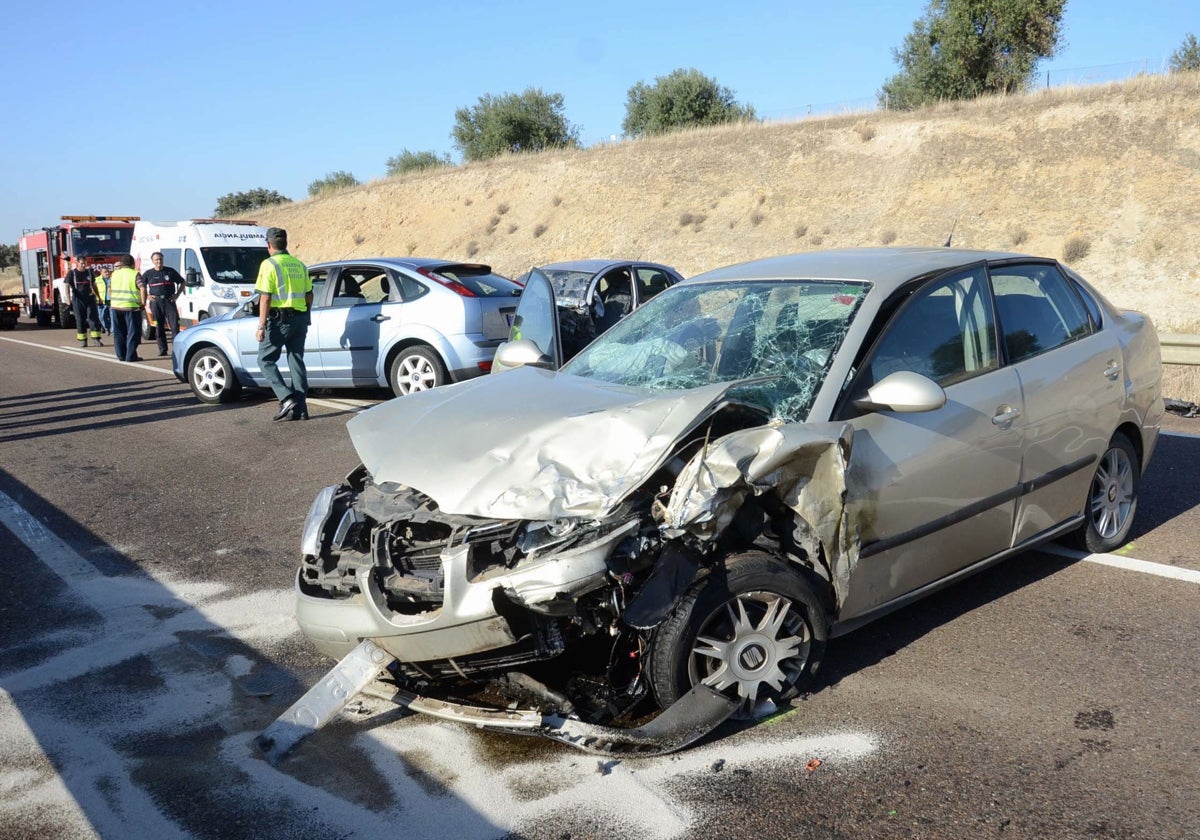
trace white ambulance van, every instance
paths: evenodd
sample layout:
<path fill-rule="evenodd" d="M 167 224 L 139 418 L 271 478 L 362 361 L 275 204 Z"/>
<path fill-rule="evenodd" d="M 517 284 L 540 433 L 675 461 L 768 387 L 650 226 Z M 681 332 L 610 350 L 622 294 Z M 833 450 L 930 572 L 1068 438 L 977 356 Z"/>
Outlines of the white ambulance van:
<path fill-rule="evenodd" d="M 177 301 L 181 324 L 190 324 L 233 310 L 252 296 L 260 264 L 267 258 L 266 228 L 253 221 L 220 219 L 194 219 L 174 222 L 137 221 L 134 226 L 131 252 L 138 272 L 152 268 L 151 256 L 155 251 L 163 253 L 164 266 L 176 269 L 185 278 L 185 287 Z"/>

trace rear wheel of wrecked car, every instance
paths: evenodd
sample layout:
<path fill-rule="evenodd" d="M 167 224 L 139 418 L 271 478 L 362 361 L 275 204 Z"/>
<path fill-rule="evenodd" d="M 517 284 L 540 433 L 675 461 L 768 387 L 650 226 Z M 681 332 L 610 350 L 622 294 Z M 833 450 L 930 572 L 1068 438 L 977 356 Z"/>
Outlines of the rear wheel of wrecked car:
<path fill-rule="evenodd" d="M 1097 466 L 1090 486 L 1084 524 L 1074 537 L 1079 547 L 1094 553 L 1108 553 L 1125 544 L 1134 521 L 1140 487 L 1140 469 L 1137 455 L 1131 443 L 1123 434 L 1117 433 L 1113 437 Z"/>
<path fill-rule="evenodd" d="M 828 635 L 828 619 L 819 597 L 801 573 L 772 556 L 758 551 L 729 557 L 722 566 L 693 586 L 657 630 L 651 644 L 649 670 L 656 699 L 664 709 L 700 682 L 741 701 L 734 717 L 745 719 L 766 716 L 805 687 L 820 663 Z"/>
<path fill-rule="evenodd" d="M 241 386 L 226 356 L 218 348 L 206 347 L 197 352 L 188 363 L 187 380 L 195 396 L 203 402 L 212 404 L 228 402 L 234 398 L 240 390 Z"/>
<path fill-rule="evenodd" d="M 389 377 L 392 390 L 398 396 L 433 388 L 443 384 L 446 380 L 445 370 L 436 352 L 425 346 L 413 346 L 401 350 L 392 363 Z"/>

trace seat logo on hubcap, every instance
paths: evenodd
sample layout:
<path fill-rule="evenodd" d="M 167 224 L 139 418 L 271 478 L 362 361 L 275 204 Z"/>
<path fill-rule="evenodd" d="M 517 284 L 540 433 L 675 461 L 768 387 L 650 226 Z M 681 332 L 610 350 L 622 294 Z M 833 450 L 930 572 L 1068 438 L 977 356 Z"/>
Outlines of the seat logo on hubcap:
<path fill-rule="evenodd" d="M 740 662 L 743 667 L 749 670 L 759 669 L 766 660 L 766 656 L 765 652 L 761 646 L 754 644 L 746 647 L 741 653 L 739 657 Z"/>

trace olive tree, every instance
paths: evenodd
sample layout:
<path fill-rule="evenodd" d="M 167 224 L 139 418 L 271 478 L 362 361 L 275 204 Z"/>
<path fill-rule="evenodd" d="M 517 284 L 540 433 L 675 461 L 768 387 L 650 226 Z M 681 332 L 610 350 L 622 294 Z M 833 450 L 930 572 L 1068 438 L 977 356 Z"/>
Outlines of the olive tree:
<path fill-rule="evenodd" d="M 1200 69 L 1200 44 L 1194 34 L 1188 33 L 1181 45 L 1171 56 L 1169 60 L 1169 68 L 1171 72 L 1195 71 Z"/>
<path fill-rule="evenodd" d="M 930 0 L 922 18 L 918 19 L 900 47 L 892 52 L 902 71 L 884 83 L 878 96 L 881 107 L 893 109 L 910 109 L 942 100 L 967 99 L 990 93 L 1011 93 L 1025 90 L 1033 81 L 1039 60 L 1053 56 L 1058 51 L 1061 19 L 1067 0 Z"/>
<path fill-rule="evenodd" d="M 537 88 L 528 88 L 522 94 L 483 95 L 473 107 L 457 108 L 451 137 L 466 161 L 477 161 L 508 153 L 526 152 L 578 145 L 578 129 L 568 122 L 564 114 L 564 99 L 561 93 L 548 94 Z"/>
<path fill-rule="evenodd" d="M 663 77 L 657 77 L 652 86 L 640 81 L 627 92 L 626 115 L 623 121 L 623 131 L 628 136 L 652 135 L 687 127 L 711 125 L 755 119 L 755 112 L 752 106 L 738 104 L 732 90 L 718 84 L 716 80 L 706 76 L 694 68 L 680 68 Z"/>

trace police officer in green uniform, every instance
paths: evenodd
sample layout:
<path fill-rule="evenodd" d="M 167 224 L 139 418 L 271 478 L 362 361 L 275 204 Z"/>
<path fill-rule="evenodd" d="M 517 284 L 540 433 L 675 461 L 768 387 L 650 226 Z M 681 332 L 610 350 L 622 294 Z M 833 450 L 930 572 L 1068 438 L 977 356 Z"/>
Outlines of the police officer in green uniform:
<path fill-rule="evenodd" d="M 272 420 L 307 420 L 308 414 L 306 401 L 307 379 L 304 357 L 304 348 L 313 296 L 311 280 L 305 265 L 287 252 L 287 234 L 284 229 L 271 227 L 267 232 L 268 258 L 261 263 L 255 288 L 259 293 L 259 323 L 255 338 L 259 341 L 258 360 L 263 376 L 281 403 Z M 291 382 L 286 385 L 278 368 L 278 360 L 285 351 Z"/>

